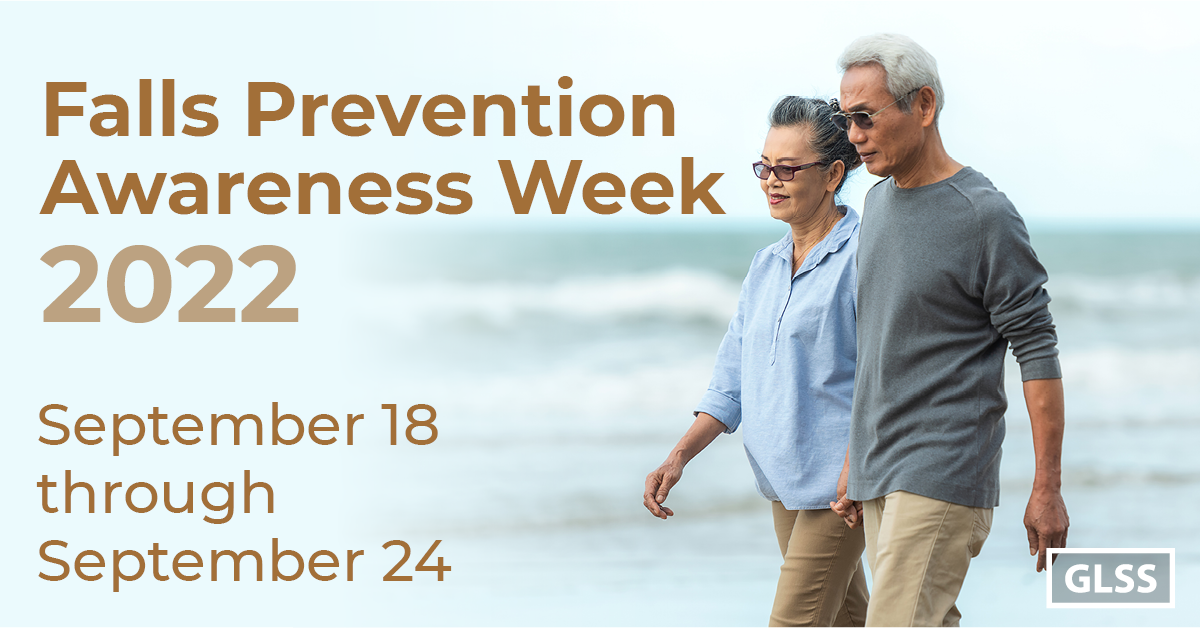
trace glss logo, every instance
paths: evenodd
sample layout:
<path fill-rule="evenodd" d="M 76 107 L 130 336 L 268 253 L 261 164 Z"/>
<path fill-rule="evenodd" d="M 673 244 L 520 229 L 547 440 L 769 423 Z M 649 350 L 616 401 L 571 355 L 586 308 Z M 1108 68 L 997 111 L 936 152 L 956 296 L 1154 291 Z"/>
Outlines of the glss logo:
<path fill-rule="evenodd" d="M 1173 549 L 1102 549 L 1062 548 L 1048 550 L 1053 561 L 1047 572 L 1047 606 L 1051 608 L 1174 608 L 1175 563 Z"/>

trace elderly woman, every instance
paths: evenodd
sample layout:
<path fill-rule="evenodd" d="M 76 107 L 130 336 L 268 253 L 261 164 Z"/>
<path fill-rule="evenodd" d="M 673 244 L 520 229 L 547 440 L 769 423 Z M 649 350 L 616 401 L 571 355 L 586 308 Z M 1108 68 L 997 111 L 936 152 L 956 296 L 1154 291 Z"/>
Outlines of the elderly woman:
<path fill-rule="evenodd" d="M 859 218 L 854 210 L 835 201 L 848 172 L 861 163 L 855 148 L 830 119 L 836 110 L 823 101 L 786 96 L 774 106 L 761 160 L 753 164 L 772 217 L 789 224 L 790 233 L 756 254 L 743 284 L 736 313 L 721 344 L 709 388 L 694 413 L 697 418 L 662 465 L 647 476 L 643 504 L 654 515 L 664 519 L 675 514 L 664 503 L 687 463 L 722 432 L 731 433 L 742 425 L 745 449 L 761 495 L 772 502 L 774 525 L 784 559 L 769 625 L 863 626 L 868 595 L 860 557 L 865 544 L 861 527 L 852 530 L 831 510 L 848 443 L 856 351 L 855 300 Z"/>

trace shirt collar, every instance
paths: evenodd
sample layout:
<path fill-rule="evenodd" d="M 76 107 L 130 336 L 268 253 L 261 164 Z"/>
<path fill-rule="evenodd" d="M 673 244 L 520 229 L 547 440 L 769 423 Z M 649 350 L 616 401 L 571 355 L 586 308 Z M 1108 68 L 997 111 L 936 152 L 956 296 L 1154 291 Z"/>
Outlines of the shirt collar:
<path fill-rule="evenodd" d="M 859 215 L 853 208 L 847 205 L 843 205 L 838 207 L 845 210 L 845 215 L 836 224 L 829 234 L 810 251 L 796 275 L 801 274 L 815 267 L 830 254 L 840 250 L 856 231 L 860 221 Z M 792 261 L 793 247 L 792 235 L 790 231 L 773 247 L 773 254 L 785 259 L 790 266 Z"/>

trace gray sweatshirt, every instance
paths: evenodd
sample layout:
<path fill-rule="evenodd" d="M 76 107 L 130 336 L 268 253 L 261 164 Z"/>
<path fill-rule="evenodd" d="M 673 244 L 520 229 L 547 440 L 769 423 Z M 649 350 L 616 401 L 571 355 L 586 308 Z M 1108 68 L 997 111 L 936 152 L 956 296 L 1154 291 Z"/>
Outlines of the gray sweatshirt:
<path fill-rule="evenodd" d="M 996 507 L 999 502 L 999 469 L 1007 403 L 1003 386 L 1004 355 L 1010 342 L 1024 380 L 1061 378 L 1048 295 L 1041 285 L 1048 279 L 1032 248 L 1024 223 L 1009 200 L 982 175 L 967 166 L 948 179 L 926 186 L 902 190 L 889 178 L 871 189 L 866 198 L 858 250 L 857 333 L 858 354 L 849 449 L 849 496 L 856 500 L 872 499 L 900 490 L 971 507 Z"/>

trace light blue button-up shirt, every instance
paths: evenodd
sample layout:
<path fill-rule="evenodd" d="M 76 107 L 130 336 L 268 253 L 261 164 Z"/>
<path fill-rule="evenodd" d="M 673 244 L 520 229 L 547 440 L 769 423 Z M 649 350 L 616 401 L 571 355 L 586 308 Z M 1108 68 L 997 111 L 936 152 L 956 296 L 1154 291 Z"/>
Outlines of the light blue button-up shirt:
<path fill-rule="evenodd" d="M 825 509 L 833 502 L 848 443 L 856 354 L 856 254 L 860 220 L 853 208 L 843 207 L 845 215 L 825 238 L 811 249 L 798 271 L 792 276 L 793 241 L 791 233 L 756 254 L 741 290 L 737 311 L 721 344 L 709 388 L 695 411 L 708 413 L 726 425 L 727 434 L 743 426 L 743 443 L 761 495 L 791 510 Z"/>

